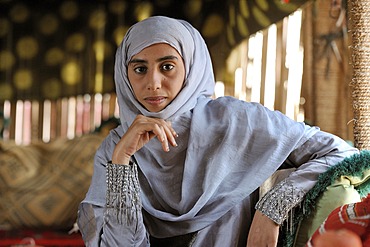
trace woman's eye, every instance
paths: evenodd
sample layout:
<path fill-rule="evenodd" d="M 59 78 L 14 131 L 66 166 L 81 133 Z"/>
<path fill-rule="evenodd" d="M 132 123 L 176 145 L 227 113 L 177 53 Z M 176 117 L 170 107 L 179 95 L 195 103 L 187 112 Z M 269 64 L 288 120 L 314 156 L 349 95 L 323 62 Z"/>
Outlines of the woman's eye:
<path fill-rule="evenodd" d="M 163 70 L 166 71 L 172 70 L 174 67 L 174 65 L 170 64 L 164 64 L 162 67 Z"/>
<path fill-rule="evenodd" d="M 147 70 L 147 68 L 145 67 L 138 67 L 134 68 L 135 73 L 142 74 L 146 72 Z"/>

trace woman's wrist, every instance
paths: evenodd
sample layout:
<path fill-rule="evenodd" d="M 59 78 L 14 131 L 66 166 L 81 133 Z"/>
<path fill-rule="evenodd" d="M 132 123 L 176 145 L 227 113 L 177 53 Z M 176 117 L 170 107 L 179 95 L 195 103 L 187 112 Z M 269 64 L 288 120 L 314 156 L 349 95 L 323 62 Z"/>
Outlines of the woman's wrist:
<path fill-rule="evenodd" d="M 131 160 L 131 156 L 121 155 L 122 156 L 114 155 L 113 156 L 111 162 L 112 164 L 123 165 L 130 165 L 132 163 Z"/>
<path fill-rule="evenodd" d="M 113 165 L 117 165 L 120 166 L 118 165 L 125 166 L 130 166 L 134 163 L 130 160 L 127 162 L 122 162 L 118 163 L 113 161 L 108 161 L 108 163 Z"/>

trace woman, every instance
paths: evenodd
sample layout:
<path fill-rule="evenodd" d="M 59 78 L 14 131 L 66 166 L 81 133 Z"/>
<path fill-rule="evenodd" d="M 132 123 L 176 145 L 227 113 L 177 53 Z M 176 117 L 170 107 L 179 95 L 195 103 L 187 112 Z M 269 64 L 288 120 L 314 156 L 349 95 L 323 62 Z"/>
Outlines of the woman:
<path fill-rule="evenodd" d="M 198 31 L 185 21 L 156 16 L 137 23 L 130 28 L 116 53 L 115 80 L 120 113 L 121 126 L 113 130 L 97 151 L 92 182 L 86 197 L 80 206 L 78 223 L 87 246 L 277 246 L 279 227 L 286 218 L 289 210 L 299 204 L 305 194 L 315 183 L 318 175 L 344 158 L 358 152 L 337 137 L 291 120 L 279 112 L 272 112 L 259 104 L 240 101 L 230 97 L 211 99 L 215 83 L 210 56 L 205 43 Z M 288 178 L 277 185 L 259 201 L 257 188 L 283 164 L 298 168 Z"/>

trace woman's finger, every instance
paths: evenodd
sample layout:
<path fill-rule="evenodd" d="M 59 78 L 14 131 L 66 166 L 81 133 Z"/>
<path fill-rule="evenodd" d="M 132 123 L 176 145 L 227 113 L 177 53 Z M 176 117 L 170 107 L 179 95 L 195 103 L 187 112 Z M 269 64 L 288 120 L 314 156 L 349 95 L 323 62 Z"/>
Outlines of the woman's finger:
<path fill-rule="evenodd" d="M 176 147 L 177 145 L 175 138 L 177 135 L 176 131 L 172 128 L 171 122 L 169 121 L 160 120 L 161 124 L 166 135 L 167 141 L 168 139 L 172 146 Z"/>
<path fill-rule="evenodd" d="M 166 128 L 162 125 L 158 127 L 160 128 L 160 129 L 163 136 L 162 138 L 161 136 L 162 142 L 162 147 L 164 151 L 169 152 L 169 147 L 168 140 L 167 136 L 168 137 L 166 134 L 166 130 L 165 130 Z"/>
<path fill-rule="evenodd" d="M 176 131 L 172 127 L 170 121 L 165 121 L 161 119 L 147 117 L 139 115 L 135 120 L 131 126 L 130 129 L 134 132 L 142 136 L 143 140 L 144 134 L 149 133 L 149 139 L 156 137 L 162 144 L 163 150 L 167 152 L 169 151 L 169 142 L 173 147 L 177 146 L 175 138 L 177 135 Z M 142 144 L 148 143 L 147 141 Z"/>
<path fill-rule="evenodd" d="M 177 145 L 175 138 L 179 137 L 178 136 L 177 132 L 172 128 L 172 125 L 170 121 L 166 121 L 167 124 L 169 128 L 169 132 L 171 132 L 167 135 L 171 138 L 169 138 L 172 145 L 172 146 L 176 147 Z"/>
<path fill-rule="evenodd" d="M 176 131 L 172 128 L 171 122 L 162 120 L 162 119 L 149 118 L 147 119 L 148 123 L 152 123 L 154 122 L 154 126 L 152 127 L 149 124 L 148 128 L 152 128 L 154 129 L 152 131 L 158 136 L 158 140 L 162 143 L 165 149 L 168 150 L 168 141 L 170 142 L 172 146 L 176 147 L 177 145 L 175 138 L 177 135 Z"/>

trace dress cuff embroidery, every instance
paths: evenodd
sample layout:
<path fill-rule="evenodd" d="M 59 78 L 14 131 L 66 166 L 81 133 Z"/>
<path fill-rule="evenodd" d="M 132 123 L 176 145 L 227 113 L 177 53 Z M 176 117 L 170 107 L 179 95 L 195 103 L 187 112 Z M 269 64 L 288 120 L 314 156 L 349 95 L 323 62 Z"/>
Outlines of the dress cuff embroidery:
<path fill-rule="evenodd" d="M 276 223 L 280 225 L 288 218 L 289 211 L 290 211 L 302 201 L 305 195 L 304 191 L 301 190 L 295 187 L 285 179 L 276 185 L 261 198 L 256 205 L 255 208 L 260 211 Z"/>
<path fill-rule="evenodd" d="M 141 213 L 142 204 L 140 198 L 140 187 L 138 177 L 137 164 L 130 162 L 130 165 L 125 165 L 113 164 L 110 162 L 107 163 L 106 181 L 107 185 L 106 202 L 106 214 L 116 216 L 114 217 L 119 224 L 123 224 L 129 225 L 138 221 L 138 214 Z"/>

